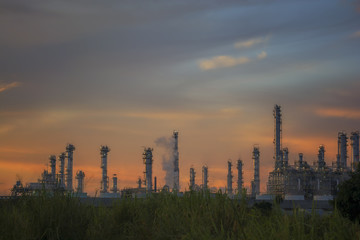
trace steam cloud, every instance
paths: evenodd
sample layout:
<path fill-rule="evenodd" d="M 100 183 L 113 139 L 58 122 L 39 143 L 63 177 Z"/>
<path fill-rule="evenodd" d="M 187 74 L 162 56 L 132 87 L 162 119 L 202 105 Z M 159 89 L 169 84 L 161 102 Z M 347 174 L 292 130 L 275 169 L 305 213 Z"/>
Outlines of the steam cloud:
<path fill-rule="evenodd" d="M 172 187 L 174 183 L 174 160 L 173 149 L 175 142 L 174 143 L 174 138 L 170 137 L 169 138 L 165 137 L 161 137 L 155 140 L 156 147 L 157 146 L 162 148 L 166 151 L 165 152 L 162 157 L 162 170 L 166 171 L 165 179 L 164 179 L 167 186 Z"/>

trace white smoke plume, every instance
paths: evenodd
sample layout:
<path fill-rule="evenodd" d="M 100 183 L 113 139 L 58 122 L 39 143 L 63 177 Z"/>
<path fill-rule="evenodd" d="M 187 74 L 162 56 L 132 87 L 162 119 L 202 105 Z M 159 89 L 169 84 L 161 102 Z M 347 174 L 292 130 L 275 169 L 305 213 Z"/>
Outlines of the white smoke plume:
<path fill-rule="evenodd" d="M 162 157 L 162 168 L 166 173 L 165 177 L 165 181 L 166 185 L 172 188 L 174 183 L 174 161 L 173 148 L 175 143 L 173 137 L 168 138 L 166 137 L 161 137 L 155 140 L 156 147 L 157 146 L 163 148 L 165 151 Z"/>

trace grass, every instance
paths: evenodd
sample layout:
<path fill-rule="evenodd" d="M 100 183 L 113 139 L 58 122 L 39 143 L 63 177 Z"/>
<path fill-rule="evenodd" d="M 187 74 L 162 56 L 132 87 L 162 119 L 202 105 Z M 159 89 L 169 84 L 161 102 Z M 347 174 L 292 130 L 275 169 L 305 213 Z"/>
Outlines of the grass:
<path fill-rule="evenodd" d="M 90 239 L 229 239 L 360 239 L 360 225 L 342 217 L 336 209 L 331 215 L 321 216 L 314 213 L 307 214 L 299 209 L 294 210 L 293 214 L 284 214 L 278 206 L 263 209 L 260 207 L 248 208 L 245 201 L 232 201 L 224 195 L 218 193 L 213 199 L 207 193 L 186 193 L 182 198 L 172 194 L 164 193 L 150 196 L 144 199 L 123 199 L 117 202 L 111 207 L 102 206 L 98 207 L 80 203 L 79 199 L 68 196 L 46 196 L 46 194 L 36 197 L 24 197 L 14 200 L 6 200 L 0 201 L 0 239 Z"/>

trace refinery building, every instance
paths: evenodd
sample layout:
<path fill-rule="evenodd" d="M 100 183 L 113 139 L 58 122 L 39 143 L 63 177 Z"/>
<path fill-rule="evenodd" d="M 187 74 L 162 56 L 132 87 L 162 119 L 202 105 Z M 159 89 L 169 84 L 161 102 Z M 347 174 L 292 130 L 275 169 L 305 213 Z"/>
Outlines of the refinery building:
<path fill-rule="evenodd" d="M 303 153 L 298 153 L 298 159 L 291 165 L 289 161 L 289 149 L 282 146 L 282 115 L 280 105 L 275 105 L 273 113 L 274 119 L 274 169 L 269 173 L 266 194 L 260 194 L 260 148 L 256 144 L 253 148 L 252 155 L 254 173 L 249 194 L 252 199 L 267 200 L 274 199 L 275 196 L 279 196 L 286 200 L 305 200 L 309 199 L 320 200 L 330 200 L 337 194 L 339 184 L 349 178 L 349 174 L 356 169 L 359 163 L 359 131 L 352 132 L 349 138 L 345 132 L 338 132 L 338 145 L 336 161 L 331 164 L 327 164 L 325 158 L 325 146 L 319 145 L 317 160 L 311 164 L 303 160 Z M 171 191 L 181 195 L 179 165 L 178 132 L 173 130 L 172 140 L 173 145 L 171 150 L 173 185 L 157 187 L 157 178 L 153 174 L 153 149 L 145 146 L 142 156 L 144 167 L 144 175 L 136 181 L 137 187 L 118 189 L 118 179 L 116 174 L 112 174 L 112 181 L 109 180 L 108 171 L 108 154 L 111 149 L 107 146 L 100 146 L 100 159 L 101 177 L 99 198 L 118 198 L 123 196 L 132 197 L 136 196 L 140 197 L 160 191 Z M 39 191 L 54 191 L 67 192 L 80 197 L 86 197 L 87 195 L 84 190 L 84 182 L 85 174 L 82 170 L 78 170 L 75 176 L 76 184 L 73 188 L 73 153 L 75 149 L 74 145 L 68 144 L 65 152 L 59 154 L 58 158 L 54 155 L 50 155 L 49 160 L 51 171 L 44 170 L 38 182 L 29 183 L 24 186 L 19 180 L 12 189 L 12 195 L 33 194 Z M 225 191 L 231 198 L 244 193 L 243 180 L 243 161 L 239 159 L 236 163 L 237 177 L 236 182 L 237 186 L 233 190 L 233 184 L 232 161 L 227 161 L 227 185 Z M 211 190 L 208 182 L 209 170 L 206 164 L 202 168 L 201 184 L 196 184 L 196 173 L 194 168 L 190 167 L 190 178 L 189 185 L 185 188 L 191 191 Z M 57 159 L 59 163 L 58 173 L 56 165 Z M 351 154 L 347 153 L 350 144 Z"/>

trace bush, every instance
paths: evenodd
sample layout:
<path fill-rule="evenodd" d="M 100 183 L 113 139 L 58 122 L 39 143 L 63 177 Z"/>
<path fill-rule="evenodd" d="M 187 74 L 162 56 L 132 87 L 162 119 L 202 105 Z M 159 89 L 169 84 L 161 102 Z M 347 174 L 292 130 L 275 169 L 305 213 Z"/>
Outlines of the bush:
<path fill-rule="evenodd" d="M 41 239 L 45 240 L 58 239 L 152 239 L 272 239 L 359 239 L 360 225 L 342 217 L 336 210 L 332 215 L 322 217 L 315 214 L 310 215 L 302 211 L 296 211 L 291 215 L 284 214 L 278 206 L 274 205 L 271 210 L 268 204 L 260 203 L 250 210 L 242 199 L 231 199 L 220 193 L 212 195 L 208 192 L 191 192 L 179 197 L 174 194 L 168 193 L 155 194 L 143 199 L 121 199 L 112 206 L 96 206 L 82 203 L 76 198 L 69 196 L 50 196 L 26 197 L 14 200 L 0 200 L 0 239 Z"/>
<path fill-rule="evenodd" d="M 360 221 L 360 164 L 356 171 L 350 174 L 351 178 L 339 185 L 339 190 L 336 197 L 335 202 L 337 208 L 343 216 L 348 218 L 353 221 Z"/>

